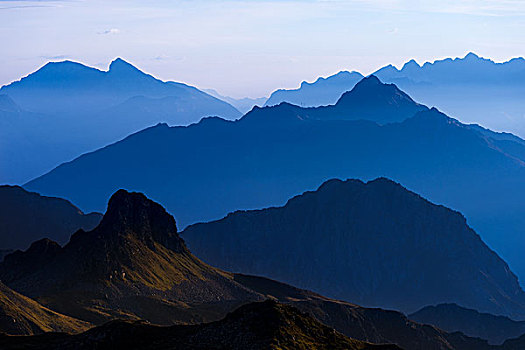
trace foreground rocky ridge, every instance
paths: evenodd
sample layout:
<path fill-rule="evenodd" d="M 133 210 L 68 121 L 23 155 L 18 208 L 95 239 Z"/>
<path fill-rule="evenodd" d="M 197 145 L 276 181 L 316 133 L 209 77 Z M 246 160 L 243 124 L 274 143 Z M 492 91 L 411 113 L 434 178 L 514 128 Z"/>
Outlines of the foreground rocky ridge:
<path fill-rule="evenodd" d="M 63 248 L 46 238 L 36 242 L 25 252 L 18 251 L 5 257 L 4 262 L 0 264 L 0 279 L 16 290 L 39 301 L 50 308 L 97 324 L 116 318 L 143 319 L 160 324 L 171 324 L 175 322 L 198 322 L 216 320 L 241 302 L 260 300 L 259 296 L 236 283 L 230 274 L 206 265 L 190 253 L 177 233 L 175 221 L 160 205 L 151 201 L 141 194 L 122 191 L 115 192 L 109 202 L 107 212 L 98 227 L 88 233 L 80 229 Z M 200 307 L 204 308 L 199 312 L 195 312 Z"/>
<path fill-rule="evenodd" d="M 212 323 L 189 326 L 158 327 L 136 322 L 115 321 L 93 329 L 80 335 L 50 334 L 30 338 L 0 336 L 0 346 L 4 349 L 56 349 L 104 349 L 108 348 L 129 349 L 229 349 L 233 350 L 266 349 L 324 349 L 328 350 L 345 349 L 349 350 L 400 349 L 394 345 L 377 345 L 351 339 L 322 324 L 292 307 L 269 301 L 248 304 L 227 315 L 225 319 Z"/>

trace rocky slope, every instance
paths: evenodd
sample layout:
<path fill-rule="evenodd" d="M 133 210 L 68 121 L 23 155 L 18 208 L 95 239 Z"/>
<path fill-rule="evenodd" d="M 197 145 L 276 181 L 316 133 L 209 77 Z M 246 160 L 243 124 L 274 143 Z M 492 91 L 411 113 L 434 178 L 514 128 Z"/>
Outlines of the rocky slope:
<path fill-rule="evenodd" d="M 270 277 L 335 298 L 349 301 L 365 306 L 392 308 L 406 312 L 413 312 L 426 305 L 447 302 L 454 302 L 484 311 L 516 317 L 525 317 L 525 294 L 507 265 L 496 253 L 489 249 L 476 233 L 468 226 L 463 215 L 441 206 L 435 205 L 388 179 L 381 178 L 366 183 L 356 180 L 331 180 L 323 184 L 317 191 L 305 193 L 290 200 L 282 207 L 232 213 L 222 220 L 190 226 L 182 234 L 194 253 L 209 263 L 226 270 Z"/>
<path fill-rule="evenodd" d="M 0 332 L 13 335 L 29 335 L 38 334 L 46 332 L 57 332 L 78 333 L 89 329 L 91 325 L 86 322 L 67 316 L 57 313 L 18 293 L 9 288 L 0 282 Z"/>
<path fill-rule="evenodd" d="M 106 324 L 79 335 L 50 334 L 38 337 L 12 337 L 0 336 L 0 346 L 4 349 L 57 349 L 107 349 L 111 348 L 124 349 L 229 349 L 233 350 L 262 349 L 284 350 L 289 349 L 334 349 L 356 350 L 379 349 L 400 349 L 393 345 L 376 345 L 351 339 L 322 324 L 292 307 L 269 301 L 248 304 L 227 315 L 223 320 L 202 325 L 186 326 L 159 327 L 138 323 L 117 321 Z"/>
<path fill-rule="evenodd" d="M 120 190 L 111 197 L 107 211 L 99 225 L 90 232 L 80 230 L 73 235 L 68 243 L 63 247 L 52 241 L 44 239 L 36 242 L 25 252 L 19 251 L 7 256 L 0 265 L 0 279 L 9 286 L 55 310 L 95 323 L 99 323 L 115 318 L 142 319 L 161 324 L 171 324 L 175 322 L 199 322 L 218 319 L 236 305 L 252 300 L 260 300 L 259 296 L 233 281 L 232 275 L 206 265 L 190 253 L 177 233 L 175 221 L 160 205 L 147 199 L 144 195 Z"/>
<path fill-rule="evenodd" d="M 43 237 L 48 237 L 62 244 L 68 241 L 71 235 L 79 229 L 91 230 L 98 224 L 102 217 L 99 213 L 85 214 L 71 203 L 63 199 L 42 196 L 33 192 L 29 192 L 18 186 L 0 186 L 0 249 L 27 249 L 32 242 Z"/>

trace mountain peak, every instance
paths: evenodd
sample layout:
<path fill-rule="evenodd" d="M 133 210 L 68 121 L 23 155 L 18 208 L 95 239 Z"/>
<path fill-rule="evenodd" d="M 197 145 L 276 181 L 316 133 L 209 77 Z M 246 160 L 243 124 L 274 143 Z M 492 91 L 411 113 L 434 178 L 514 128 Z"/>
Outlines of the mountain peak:
<path fill-rule="evenodd" d="M 403 71 L 404 70 L 414 68 L 418 68 L 422 67 L 414 60 L 416 59 L 411 59 L 410 61 L 406 62 L 403 66 L 401 70 Z"/>
<path fill-rule="evenodd" d="M 133 234 L 150 245 L 157 242 L 178 252 L 180 252 L 184 249 L 184 245 L 177 233 L 177 229 L 175 219 L 159 204 L 147 198 L 143 193 L 131 192 L 121 189 L 112 195 L 109 201 L 107 210 L 97 230 L 101 230 L 104 235 L 124 235 Z"/>
<path fill-rule="evenodd" d="M 137 72 L 141 72 L 141 71 L 130 63 L 126 61 L 119 57 L 118 57 L 110 63 L 109 70 L 110 74 L 112 72 L 123 72 L 128 71 Z"/>
<path fill-rule="evenodd" d="M 373 74 L 363 78 L 361 81 L 356 84 L 356 86 L 361 85 L 367 84 L 370 85 L 379 85 L 383 84 L 378 77 Z"/>
<path fill-rule="evenodd" d="M 472 52 L 470 52 L 462 59 L 467 60 L 474 60 L 481 59 L 479 58 L 481 57 L 476 54 Z"/>

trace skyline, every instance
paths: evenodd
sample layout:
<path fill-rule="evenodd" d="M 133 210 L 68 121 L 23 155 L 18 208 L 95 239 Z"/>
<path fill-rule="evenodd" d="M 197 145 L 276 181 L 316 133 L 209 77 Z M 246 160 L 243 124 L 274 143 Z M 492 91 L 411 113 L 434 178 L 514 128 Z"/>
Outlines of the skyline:
<path fill-rule="evenodd" d="M 120 57 L 160 79 L 183 82 L 203 89 L 212 88 L 222 94 L 238 98 L 267 96 L 278 88 L 296 88 L 303 81 L 311 81 L 334 74 L 342 70 L 355 70 L 367 75 L 385 65 L 392 64 L 399 68 L 412 58 L 420 64 L 449 57 L 463 57 L 469 52 L 500 62 L 525 55 L 525 3 L 516 0 L 498 1 L 487 0 L 445 1 L 436 6 L 430 1 L 391 0 L 385 1 L 350 0 L 216 1 L 207 0 L 189 1 L 153 1 L 145 5 L 135 1 L 0 1 L 0 35 L 4 53 L 0 59 L 0 84 L 5 85 L 34 71 L 47 62 L 68 59 L 106 70 L 111 60 Z"/>

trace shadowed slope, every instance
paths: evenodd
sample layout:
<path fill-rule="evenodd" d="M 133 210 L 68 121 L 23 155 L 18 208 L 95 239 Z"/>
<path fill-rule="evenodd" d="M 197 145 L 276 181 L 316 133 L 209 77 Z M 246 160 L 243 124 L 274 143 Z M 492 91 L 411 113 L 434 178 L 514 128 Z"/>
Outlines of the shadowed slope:
<path fill-rule="evenodd" d="M 364 350 L 371 349 L 400 349 L 393 345 L 376 345 L 350 339 L 330 328 L 323 325 L 292 307 L 269 301 L 253 303 L 241 307 L 230 314 L 223 320 L 207 324 L 188 326 L 156 327 L 138 323 L 115 321 L 76 336 L 54 335 L 28 338 L 14 337 L 0 337 L 0 344 L 3 349 L 14 349 L 22 346 L 26 349 L 52 349 L 56 348 L 77 349 L 107 348 L 132 349 L 230 349 L 234 350 L 263 349 L 283 350 L 288 349 Z"/>
<path fill-rule="evenodd" d="M 195 253 L 209 263 L 231 271 L 266 276 L 339 299 L 351 301 L 364 306 L 379 306 L 410 312 L 426 305 L 442 302 L 456 302 L 480 310 L 521 318 L 525 317 L 525 295 L 506 263 L 487 247 L 475 232 L 468 227 L 462 215 L 444 207 L 435 205 L 389 180 L 382 178 L 366 183 L 355 180 L 332 180 L 325 183 L 315 192 L 307 192 L 292 199 L 283 207 L 252 211 L 240 211 L 229 215 L 222 220 L 190 226 L 182 234 Z"/>
<path fill-rule="evenodd" d="M 91 230 L 98 224 L 102 217 L 99 213 L 85 214 L 67 200 L 42 196 L 36 193 L 29 192 L 18 186 L 0 186 L 0 248 L 9 249 L 25 249 L 34 241 L 43 237 L 48 237 L 63 244 L 68 241 L 71 235 L 79 229 Z"/>
<path fill-rule="evenodd" d="M 481 313 L 475 310 L 464 308 L 455 304 L 441 304 L 436 306 L 428 306 L 410 315 L 409 318 L 415 321 L 434 325 L 448 332 L 455 332 L 459 331 L 467 335 L 477 337 L 488 340 L 491 344 L 501 344 L 507 339 L 519 337 L 520 335 L 525 334 L 525 322 L 515 321 L 503 316 L 497 316 L 486 313 Z"/>

